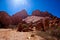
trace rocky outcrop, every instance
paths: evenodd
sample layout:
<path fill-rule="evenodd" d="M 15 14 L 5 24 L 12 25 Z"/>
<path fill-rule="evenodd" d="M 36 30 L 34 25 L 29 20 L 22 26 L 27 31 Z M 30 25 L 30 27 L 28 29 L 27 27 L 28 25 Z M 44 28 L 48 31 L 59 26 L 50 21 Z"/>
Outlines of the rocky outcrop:
<path fill-rule="evenodd" d="M 27 10 L 23 10 L 19 12 L 18 12 L 12 16 L 12 18 L 13 24 L 17 24 L 21 22 L 22 20 L 23 19 L 27 17 L 28 15 L 26 11 Z"/>
<path fill-rule="evenodd" d="M 50 14 L 46 11 L 47 12 L 41 12 L 42 16 L 45 17 L 50 17 L 52 15 Z"/>
<path fill-rule="evenodd" d="M 51 27 L 53 26 L 53 28 L 56 26 L 60 26 L 60 18 L 59 18 L 55 16 L 54 16 L 48 12 L 46 11 L 47 12 L 42 12 L 38 10 L 33 11 L 32 13 L 33 14 L 29 16 L 26 11 L 27 10 L 23 10 L 19 12 L 18 12 L 12 16 L 10 16 L 4 11 L 0 11 L 0 25 L 1 27 L 9 25 L 13 24 L 11 25 L 19 25 L 17 24 L 21 25 L 18 27 L 21 27 L 22 24 L 25 24 L 28 26 L 27 30 L 29 27 L 33 28 L 31 27 L 36 26 L 37 29 L 40 30 L 40 28 L 44 28 L 44 30 L 46 30 Z M 19 24 L 20 22 L 21 24 Z M 22 27 L 21 29 L 23 29 Z M 30 26 L 30 24 L 31 24 L 31 25 Z M 43 25 L 43 26 L 42 27 L 42 25 Z M 20 29 L 21 28 L 19 28 L 19 29 Z"/>
<path fill-rule="evenodd" d="M 19 12 L 18 12 L 12 16 L 16 17 L 17 16 L 22 18 L 22 19 L 27 17 L 28 15 L 26 11 L 27 10 L 23 10 Z"/>
<path fill-rule="evenodd" d="M 32 12 L 32 16 L 41 16 L 41 14 L 40 10 L 36 10 Z"/>
<path fill-rule="evenodd" d="M 30 22 L 34 23 L 42 19 L 49 18 L 47 17 L 43 17 L 33 16 L 29 16 L 26 18 L 22 20 L 28 23 L 32 23 Z"/>
<path fill-rule="evenodd" d="M 53 15 L 46 11 L 44 12 L 39 11 L 41 10 L 36 10 L 32 12 L 32 15 L 35 16 L 46 17 L 52 17 Z"/>
<path fill-rule="evenodd" d="M 11 24 L 16 25 L 22 21 L 22 18 L 18 16 L 13 16 L 12 18 L 11 16 L 12 22 L 13 23 Z"/>
<path fill-rule="evenodd" d="M 6 26 L 12 23 L 11 19 L 7 12 L 3 11 L 0 11 L 0 26 L 3 26 L 1 27 Z"/>

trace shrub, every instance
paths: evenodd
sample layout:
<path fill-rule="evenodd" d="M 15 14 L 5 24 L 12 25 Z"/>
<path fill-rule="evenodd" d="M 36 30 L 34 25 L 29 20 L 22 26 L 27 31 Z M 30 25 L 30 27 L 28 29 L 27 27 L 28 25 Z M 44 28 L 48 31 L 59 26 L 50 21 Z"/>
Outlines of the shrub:
<path fill-rule="evenodd" d="M 51 32 L 51 36 L 58 38 L 56 39 L 59 40 L 60 38 L 60 30 L 52 30 Z"/>

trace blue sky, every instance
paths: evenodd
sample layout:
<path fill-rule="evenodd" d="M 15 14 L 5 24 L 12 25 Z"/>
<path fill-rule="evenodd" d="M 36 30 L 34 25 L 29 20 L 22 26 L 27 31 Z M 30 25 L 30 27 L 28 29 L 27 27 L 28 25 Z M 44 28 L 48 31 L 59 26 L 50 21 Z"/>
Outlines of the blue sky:
<path fill-rule="evenodd" d="M 29 15 L 33 14 L 32 13 L 32 11 L 37 10 L 37 9 L 41 11 L 47 11 L 58 17 L 60 17 L 60 0 L 0 0 L 0 11 L 5 11 L 10 15 L 16 14 L 15 13 L 20 11 L 24 9 L 28 12 Z"/>

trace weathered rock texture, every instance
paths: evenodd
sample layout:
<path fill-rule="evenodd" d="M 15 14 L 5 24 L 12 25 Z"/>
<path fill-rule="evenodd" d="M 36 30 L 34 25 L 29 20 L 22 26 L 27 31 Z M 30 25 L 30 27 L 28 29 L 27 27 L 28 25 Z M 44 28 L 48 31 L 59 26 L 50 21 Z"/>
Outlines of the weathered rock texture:
<path fill-rule="evenodd" d="M 9 14 L 4 11 L 0 11 L 0 26 L 3 26 L 1 27 L 6 26 L 12 23 L 10 16 L 8 15 Z"/>
<path fill-rule="evenodd" d="M 28 15 L 26 11 L 27 10 L 23 10 L 19 12 L 18 12 L 11 17 L 13 22 L 13 24 L 17 24 L 21 22 L 22 20 L 23 19 L 27 17 Z"/>

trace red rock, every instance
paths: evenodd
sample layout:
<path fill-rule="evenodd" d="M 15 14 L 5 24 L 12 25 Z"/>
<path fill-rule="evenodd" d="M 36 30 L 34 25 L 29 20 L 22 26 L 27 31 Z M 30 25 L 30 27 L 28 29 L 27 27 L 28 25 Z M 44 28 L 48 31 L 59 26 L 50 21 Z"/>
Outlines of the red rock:
<path fill-rule="evenodd" d="M 40 10 L 36 10 L 32 12 L 32 15 L 35 16 L 41 16 L 41 14 Z"/>
<path fill-rule="evenodd" d="M 42 12 L 38 10 L 36 10 L 32 12 L 32 15 L 35 16 L 46 17 L 52 17 L 53 15 L 46 11 L 47 12 Z"/>
<path fill-rule="evenodd" d="M 17 16 L 22 18 L 22 19 L 27 17 L 28 15 L 26 11 L 27 10 L 23 10 L 19 12 L 18 12 L 12 16 L 16 17 L 17 17 Z"/>
<path fill-rule="evenodd" d="M 10 25 L 12 22 L 10 16 L 8 15 L 9 14 L 4 11 L 0 11 L 0 24 L 3 25 Z"/>
<path fill-rule="evenodd" d="M 19 24 L 22 20 L 22 18 L 17 16 L 15 17 L 11 17 L 12 21 L 12 24 L 15 25 Z"/>
<path fill-rule="evenodd" d="M 12 16 L 12 18 L 13 24 L 17 24 L 21 22 L 24 17 L 25 19 L 28 15 L 26 11 L 27 10 L 23 10 L 19 12 L 18 12 Z"/>

